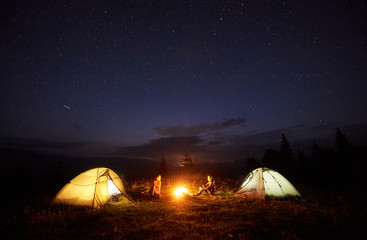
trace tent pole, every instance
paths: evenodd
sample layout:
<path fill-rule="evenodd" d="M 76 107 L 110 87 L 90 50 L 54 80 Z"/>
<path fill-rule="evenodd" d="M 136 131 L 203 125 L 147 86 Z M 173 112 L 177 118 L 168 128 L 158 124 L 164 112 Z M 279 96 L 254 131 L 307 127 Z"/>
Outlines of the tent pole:
<path fill-rule="evenodd" d="M 282 187 L 273 175 L 269 172 L 269 173 L 272 177 L 274 180 L 278 185 L 283 194 L 284 197 L 286 197 L 286 196 L 282 188 Z"/>
<path fill-rule="evenodd" d="M 95 183 L 95 187 L 93 197 L 92 206 L 92 210 L 94 208 L 94 204 L 96 191 L 97 183 L 99 176 L 98 178 L 99 174 L 99 169 L 98 167 L 97 174 Z"/>

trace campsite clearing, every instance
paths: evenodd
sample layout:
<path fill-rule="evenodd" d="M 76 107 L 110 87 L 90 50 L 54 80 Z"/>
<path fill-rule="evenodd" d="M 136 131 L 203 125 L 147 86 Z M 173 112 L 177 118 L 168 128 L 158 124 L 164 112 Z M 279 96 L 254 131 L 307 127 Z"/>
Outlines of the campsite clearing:
<path fill-rule="evenodd" d="M 133 204 L 121 198 L 118 202 L 111 202 L 98 209 L 29 208 L 9 219 L 4 228 L 11 239 L 269 239 L 307 239 L 358 238 L 362 234 L 364 221 L 364 209 L 357 211 L 341 200 L 332 203 L 315 201 L 296 202 L 290 201 L 256 201 L 246 202 L 241 198 L 222 196 L 215 196 L 210 198 L 206 196 L 194 197 L 187 196 L 179 199 L 169 197 L 158 200 L 141 200 Z"/>

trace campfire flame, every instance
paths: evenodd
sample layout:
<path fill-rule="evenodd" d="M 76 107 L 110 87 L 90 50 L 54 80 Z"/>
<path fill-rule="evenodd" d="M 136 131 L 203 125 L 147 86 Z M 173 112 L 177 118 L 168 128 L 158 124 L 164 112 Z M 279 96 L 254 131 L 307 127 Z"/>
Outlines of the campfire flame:
<path fill-rule="evenodd" d="M 182 187 L 177 188 L 174 192 L 174 195 L 177 197 L 181 197 L 187 194 L 188 193 L 186 188 Z"/>

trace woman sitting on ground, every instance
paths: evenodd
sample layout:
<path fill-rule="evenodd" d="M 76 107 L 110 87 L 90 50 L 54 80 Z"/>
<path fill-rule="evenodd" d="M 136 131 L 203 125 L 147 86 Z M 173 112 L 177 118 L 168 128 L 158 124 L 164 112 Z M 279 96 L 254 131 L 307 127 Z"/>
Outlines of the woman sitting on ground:
<path fill-rule="evenodd" d="M 199 188 L 198 192 L 192 196 L 197 196 L 201 194 L 204 191 L 210 196 L 215 194 L 216 190 L 215 184 L 215 180 L 214 180 L 213 176 L 208 175 L 207 180 L 209 181 L 206 184 L 200 187 Z"/>
<path fill-rule="evenodd" d="M 153 182 L 152 197 L 154 198 L 159 197 L 157 198 L 161 198 L 161 175 L 158 175 L 156 179 Z"/>

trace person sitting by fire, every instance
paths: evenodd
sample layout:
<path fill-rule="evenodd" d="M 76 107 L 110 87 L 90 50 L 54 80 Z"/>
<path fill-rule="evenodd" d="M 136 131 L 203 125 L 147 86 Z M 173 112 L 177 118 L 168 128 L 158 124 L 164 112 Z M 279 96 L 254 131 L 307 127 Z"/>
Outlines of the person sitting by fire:
<path fill-rule="evenodd" d="M 216 191 L 215 180 L 213 177 L 213 176 L 208 175 L 207 179 L 208 181 L 207 183 L 200 187 L 199 188 L 198 192 L 192 196 L 197 196 L 201 194 L 204 191 L 210 196 L 215 194 Z"/>
<path fill-rule="evenodd" d="M 161 175 L 158 175 L 154 180 L 153 182 L 152 197 L 156 197 L 161 198 Z"/>

